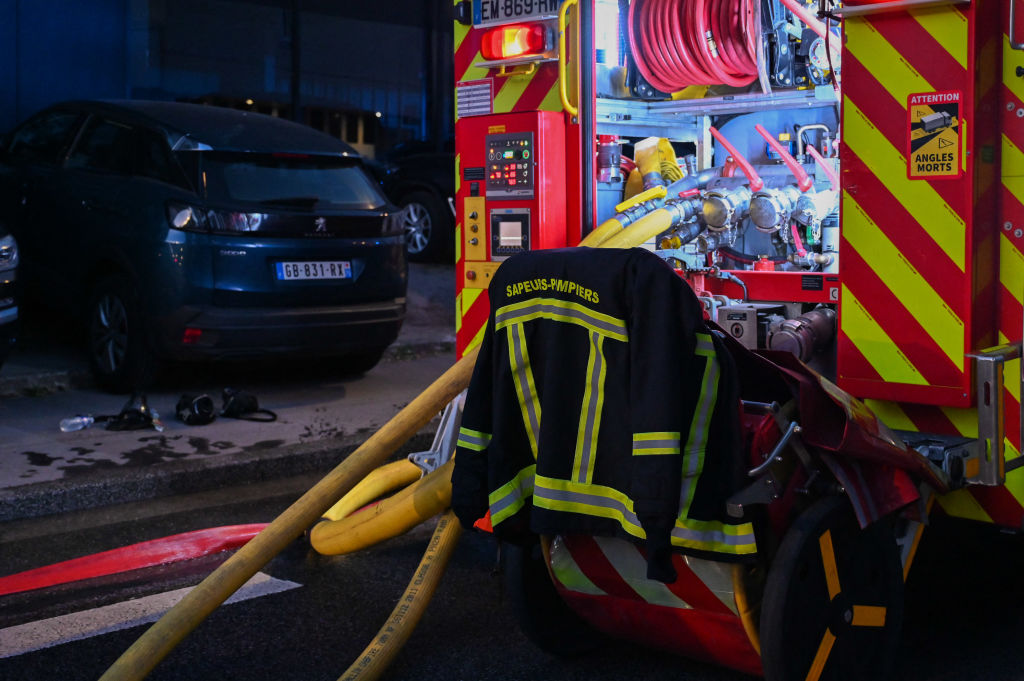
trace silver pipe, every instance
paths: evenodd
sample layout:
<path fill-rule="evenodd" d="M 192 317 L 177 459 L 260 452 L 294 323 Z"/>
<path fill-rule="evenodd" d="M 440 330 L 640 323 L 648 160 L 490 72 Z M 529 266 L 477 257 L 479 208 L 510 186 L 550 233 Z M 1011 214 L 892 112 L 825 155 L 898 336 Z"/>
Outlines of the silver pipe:
<path fill-rule="evenodd" d="M 804 155 L 804 149 L 803 134 L 806 130 L 817 129 L 821 129 L 829 134 L 831 133 L 830 129 L 827 125 L 819 123 L 814 124 L 810 124 L 798 127 L 797 132 L 797 149 L 798 153 L 797 155 L 799 159 L 803 159 Z"/>

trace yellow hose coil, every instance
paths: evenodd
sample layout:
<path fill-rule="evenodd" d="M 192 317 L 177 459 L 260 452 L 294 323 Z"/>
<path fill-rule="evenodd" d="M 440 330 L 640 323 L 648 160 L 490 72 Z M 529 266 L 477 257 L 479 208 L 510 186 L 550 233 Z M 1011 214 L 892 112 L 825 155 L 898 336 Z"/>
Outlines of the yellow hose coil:
<path fill-rule="evenodd" d="M 414 482 L 422 476 L 422 471 L 418 466 L 407 459 L 392 462 L 374 470 L 354 487 L 322 516 L 326 519 L 333 521 L 342 519 L 385 494 Z"/>
<path fill-rule="evenodd" d="M 578 245 L 584 247 L 597 247 L 608 238 L 614 234 L 621 231 L 624 227 L 618 219 L 614 217 L 602 223 L 583 239 Z"/>
<path fill-rule="evenodd" d="M 370 645 L 366 647 L 356 660 L 338 681 L 375 681 L 384 672 L 417 625 L 434 593 L 461 534 L 461 527 L 453 512 L 449 511 L 440 519 L 422 559 L 406 589 L 395 608 Z"/>
<path fill-rule="evenodd" d="M 394 495 L 370 507 L 338 520 L 318 523 L 311 531 L 310 540 L 314 550 L 325 555 L 338 555 L 354 552 L 400 535 L 450 507 L 452 491 L 451 482 L 454 460 L 450 460 L 446 464 Z"/>

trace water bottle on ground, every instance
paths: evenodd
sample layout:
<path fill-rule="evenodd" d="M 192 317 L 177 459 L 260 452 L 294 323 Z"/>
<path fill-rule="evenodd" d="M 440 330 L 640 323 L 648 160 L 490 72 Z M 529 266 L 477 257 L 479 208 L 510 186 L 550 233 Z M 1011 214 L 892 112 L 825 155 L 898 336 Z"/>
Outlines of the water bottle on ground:
<path fill-rule="evenodd" d="M 79 415 L 74 417 L 62 419 L 60 422 L 60 430 L 63 432 L 70 432 L 84 429 L 90 427 L 95 421 L 94 417 L 89 415 Z"/>

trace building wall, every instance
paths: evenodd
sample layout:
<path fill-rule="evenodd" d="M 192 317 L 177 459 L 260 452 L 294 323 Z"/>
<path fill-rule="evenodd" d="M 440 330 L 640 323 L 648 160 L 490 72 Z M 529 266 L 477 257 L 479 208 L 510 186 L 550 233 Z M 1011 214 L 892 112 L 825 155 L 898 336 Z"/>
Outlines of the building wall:
<path fill-rule="evenodd" d="M 116 98 L 193 100 L 239 105 L 250 99 L 259 110 L 291 117 L 292 87 L 293 0 L 0 0 L 0 130 L 6 130 L 42 106 L 68 98 Z M 303 0 L 299 27 L 300 119 L 309 122 L 357 114 L 367 139 L 381 144 L 446 135 L 451 115 L 439 115 L 429 90 L 439 84 L 426 70 L 437 67 L 430 30 L 450 31 L 450 20 L 438 20 L 439 0 L 395 0 L 392 5 L 350 6 L 344 3 Z M 450 111 L 451 88 L 437 94 Z"/>
<path fill-rule="evenodd" d="M 0 129 L 5 130 L 35 111 L 58 100 L 78 98 L 118 98 L 126 96 L 125 37 L 128 0 L 83 0 L 79 2 L 61 2 L 57 0 L 0 0 Z"/>

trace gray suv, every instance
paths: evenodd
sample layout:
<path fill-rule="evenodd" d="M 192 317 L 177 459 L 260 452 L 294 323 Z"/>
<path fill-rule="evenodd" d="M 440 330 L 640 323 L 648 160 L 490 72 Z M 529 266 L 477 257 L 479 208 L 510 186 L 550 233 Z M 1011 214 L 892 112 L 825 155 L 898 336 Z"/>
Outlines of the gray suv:
<path fill-rule="evenodd" d="M 367 174 L 358 153 L 340 141 L 300 125 L 258 114 L 198 105 L 164 102 L 66 102 L 36 114 L 0 141 L 0 217 L 18 241 L 25 289 L 32 299 L 82 319 L 93 372 L 101 385 L 111 391 L 137 390 L 151 380 L 159 359 L 227 359 L 274 355 L 341 357 L 340 367 L 349 372 L 368 371 L 397 336 L 405 314 L 407 276 L 401 212 L 387 200 Z"/>

